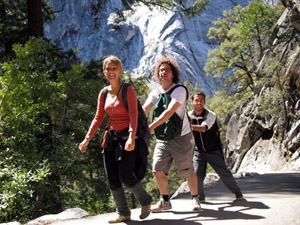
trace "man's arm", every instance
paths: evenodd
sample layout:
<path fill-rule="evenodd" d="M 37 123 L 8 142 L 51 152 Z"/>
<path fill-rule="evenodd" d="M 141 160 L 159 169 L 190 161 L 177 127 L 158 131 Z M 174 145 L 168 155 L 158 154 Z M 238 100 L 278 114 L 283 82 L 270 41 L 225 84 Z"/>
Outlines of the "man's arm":
<path fill-rule="evenodd" d="M 191 124 L 191 126 L 194 131 L 205 132 L 206 132 L 207 128 L 207 125 L 199 125 Z"/>
<path fill-rule="evenodd" d="M 172 116 L 181 105 L 182 104 L 173 99 L 168 106 L 168 108 L 153 122 L 149 125 L 150 130 L 151 134 L 155 128 L 162 124 Z"/>
<path fill-rule="evenodd" d="M 201 125 L 192 124 L 191 126 L 194 131 L 205 132 L 212 127 L 216 120 L 216 114 L 210 111 L 207 116 L 206 120 L 201 123 Z"/>

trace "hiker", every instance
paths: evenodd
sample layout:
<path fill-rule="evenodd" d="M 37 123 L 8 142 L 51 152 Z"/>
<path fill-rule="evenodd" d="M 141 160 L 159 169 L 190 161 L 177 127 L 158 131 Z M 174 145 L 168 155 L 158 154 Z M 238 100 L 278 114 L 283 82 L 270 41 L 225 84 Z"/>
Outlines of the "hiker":
<path fill-rule="evenodd" d="M 153 156 L 153 169 L 160 193 L 161 197 L 157 204 L 150 210 L 155 213 L 156 213 L 171 209 L 172 207 L 168 191 L 168 178 L 167 176 L 173 160 L 177 169 L 178 177 L 186 179 L 192 196 L 192 210 L 201 210 L 201 207 L 197 197 L 197 178 L 193 168 L 193 153 L 195 145 L 190 123 L 187 114 L 187 98 L 188 94 L 186 89 L 182 85 L 175 88 L 170 95 L 171 101 L 167 108 L 149 125 L 150 133 L 159 129 L 161 125 L 166 125 L 166 121 L 176 114 L 178 116 L 182 119 L 182 126 L 178 135 L 170 140 L 160 140 L 160 134 L 155 134 L 157 138 Z M 160 85 L 158 88 L 152 90 L 143 106 L 146 115 L 152 107 L 155 106 L 162 94 L 166 93 L 179 82 L 180 76 L 180 71 L 177 62 L 169 57 L 162 57 L 156 64 L 154 74 L 155 78 Z"/>
<path fill-rule="evenodd" d="M 201 203 L 205 203 L 205 197 L 203 183 L 206 176 L 207 163 L 209 163 L 216 172 L 220 177 L 223 182 L 230 191 L 235 194 L 236 200 L 243 200 L 244 198 L 241 192 L 239 187 L 235 181 L 230 170 L 226 166 L 224 159 L 217 121 L 216 114 L 213 112 L 204 108 L 205 102 L 205 94 L 202 92 L 198 92 L 191 96 L 191 103 L 194 109 L 188 113 L 191 119 L 192 127 L 196 145 L 194 153 L 194 168 L 196 172 L 198 180 L 198 186 L 199 200 Z"/>
<path fill-rule="evenodd" d="M 108 56 L 103 62 L 103 70 L 106 77 L 110 84 L 107 88 L 107 95 L 105 100 L 103 92 L 105 88 L 101 90 L 98 99 L 97 111 L 84 140 L 80 143 L 79 147 L 80 151 L 85 152 L 88 145 L 94 134 L 102 123 L 106 112 L 109 116 L 107 127 L 109 131 L 109 138 L 108 145 L 104 150 L 104 163 L 111 192 L 117 208 L 118 217 L 107 222 L 112 223 L 126 222 L 131 220 L 131 212 L 128 206 L 124 191 L 122 187 L 123 182 L 138 200 L 141 205 L 141 210 L 140 219 L 145 219 L 150 213 L 152 198 L 145 190 L 142 184 L 134 175 L 134 167 L 137 160 L 140 144 L 142 140 L 136 136 L 138 116 L 137 101 L 136 93 L 132 85 L 128 86 L 127 90 L 128 106 L 128 111 L 125 107 L 122 98 L 122 90 L 123 83 L 120 76 L 123 72 L 121 60 L 115 56 Z"/>

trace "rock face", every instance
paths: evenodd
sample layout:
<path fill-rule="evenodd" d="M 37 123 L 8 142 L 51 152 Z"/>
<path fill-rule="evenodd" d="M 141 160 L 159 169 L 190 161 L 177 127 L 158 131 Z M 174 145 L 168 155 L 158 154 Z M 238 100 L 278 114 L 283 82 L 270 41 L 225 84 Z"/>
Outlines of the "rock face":
<path fill-rule="evenodd" d="M 289 18 L 291 19 L 291 23 L 299 32 L 300 30 L 300 10 L 299 12 L 300 6 L 300 1 L 294 0 L 282 0 L 283 5 L 288 8 Z"/>
<path fill-rule="evenodd" d="M 279 60 L 281 64 L 279 75 L 279 82 L 276 84 L 278 89 L 284 89 L 284 95 L 282 103 L 278 102 L 270 102 L 270 104 L 282 104 L 284 109 L 281 114 L 267 115 L 258 111 L 258 107 L 264 101 L 262 97 L 273 89 L 273 87 L 263 86 L 258 93 L 251 98 L 233 114 L 229 122 L 227 132 L 227 137 L 228 147 L 225 152 L 228 159 L 228 163 L 234 172 L 241 172 L 250 171 L 257 172 L 281 170 L 300 170 L 300 96 L 300 31 L 298 28 L 299 19 L 295 26 L 295 18 L 299 18 L 300 14 L 300 6 L 299 1 L 292 0 L 285 4 L 289 6 L 285 11 L 279 20 L 274 31 L 276 39 L 272 40 L 276 57 L 274 60 Z M 273 59 L 270 53 L 266 51 L 265 58 Z M 261 67 L 265 65 L 262 62 Z"/>
<path fill-rule="evenodd" d="M 85 61 L 100 59 L 103 55 L 112 54 L 117 55 L 122 61 L 125 70 L 132 72 L 137 76 L 151 73 L 156 60 L 163 55 L 169 55 L 176 58 L 181 69 L 182 75 L 182 81 L 188 80 L 192 83 L 198 83 L 200 87 L 205 89 L 206 93 L 211 96 L 218 89 L 219 85 L 218 80 L 212 77 L 207 77 L 203 69 L 204 65 L 207 60 L 207 55 L 208 51 L 218 46 L 218 43 L 212 41 L 207 38 L 207 30 L 212 26 L 211 22 L 222 16 L 224 10 L 231 9 L 238 4 L 245 7 L 249 1 L 245 0 L 212 0 L 204 14 L 191 19 L 183 18 L 178 14 L 170 13 L 163 14 L 159 9 L 150 10 L 144 6 L 136 7 L 136 12 L 120 24 L 120 30 L 116 30 L 112 22 L 113 14 L 113 8 L 120 8 L 120 1 L 109 1 L 101 12 L 99 23 L 99 28 L 95 29 L 93 19 L 90 13 L 90 6 L 93 0 L 81 0 L 79 1 L 70 1 L 66 4 L 64 9 L 51 24 L 45 25 L 45 36 L 60 45 L 64 50 L 73 49 L 78 49 L 78 56 Z M 61 9 L 63 2 L 52 0 L 55 9 Z"/>
<path fill-rule="evenodd" d="M 187 181 L 184 181 L 177 190 L 172 196 L 171 199 L 186 198 L 190 198 L 190 191 L 189 187 L 187 183 Z M 216 185 L 219 180 L 220 182 L 220 178 L 218 174 L 216 173 L 207 173 L 203 183 L 204 187 L 207 188 Z"/>

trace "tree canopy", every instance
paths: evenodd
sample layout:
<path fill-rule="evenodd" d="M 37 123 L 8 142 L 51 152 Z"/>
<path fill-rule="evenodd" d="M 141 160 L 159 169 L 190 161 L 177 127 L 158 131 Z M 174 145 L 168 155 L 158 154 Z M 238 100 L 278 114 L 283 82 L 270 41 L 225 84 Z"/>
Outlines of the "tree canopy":
<path fill-rule="evenodd" d="M 3 63 L 3 73 L 0 77 L 0 157 L 0 209 L 0 220 L 5 221 L 18 220 L 24 222 L 31 218 L 37 217 L 42 215 L 61 212 L 63 209 L 76 206 L 84 208 L 92 214 L 102 213 L 111 211 L 110 195 L 103 166 L 101 152 L 98 146 L 99 133 L 104 129 L 106 122 L 102 125 L 91 142 L 87 154 L 82 154 L 78 149 L 78 145 L 83 139 L 96 110 L 97 99 L 100 89 L 109 84 L 102 73 L 101 60 L 83 64 L 71 53 L 63 52 L 55 45 L 39 38 L 29 40 L 24 46 L 15 44 L 13 48 L 16 56 L 13 60 Z M 129 76 L 123 78 L 132 82 L 138 90 L 138 96 L 145 96 L 148 89 L 145 83 L 145 77 L 134 79 Z"/>
<path fill-rule="evenodd" d="M 12 47 L 14 43 L 20 43 L 24 44 L 30 37 L 43 37 L 44 32 L 43 27 L 43 22 L 54 18 L 54 13 L 51 6 L 49 2 L 38 0 L 22 0 L 18 1 L 10 0 L 6 0 L 4 1 L 0 1 L 0 49 L 3 48 L 4 49 L 4 53 L 0 50 L 4 55 L 10 55 L 12 52 Z"/>
<path fill-rule="evenodd" d="M 216 26 L 210 28 L 208 34 L 209 38 L 218 40 L 221 43 L 219 47 L 209 52 L 209 58 L 204 68 L 208 75 L 212 75 L 218 77 L 222 77 L 224 86 L 227 91 L 237 93 L 244 93 L 249 90 L 253 91 L 255 88 L 255 80 L 263 76 L 265 76 L 257 71 L 257 67 L 263 56 L 265 50 L 271 47 L 267 39 L 271 36 L 272 28 L 282 12 L 282 8 L 280 5 L 273 7 L 269 4 L 263 1 L 254 1 L 244 8 L 240 6 L 236 6 L 233 10 L 224 11 L 224 18 L 220 18 L 212 23 Z"/>

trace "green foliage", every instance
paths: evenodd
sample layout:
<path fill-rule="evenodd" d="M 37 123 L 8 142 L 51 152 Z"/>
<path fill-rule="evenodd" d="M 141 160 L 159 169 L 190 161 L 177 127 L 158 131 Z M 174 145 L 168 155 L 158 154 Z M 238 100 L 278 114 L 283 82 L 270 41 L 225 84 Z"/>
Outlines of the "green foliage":
<path fill-rule="evenodd" d="M 1 220 L 9 220 L 13 218 L 20 219 L 27 216 L 26 213 L 30 212 L 35 210 L 30 200 L 33 196 L 36 189 L 39 188 L 47 182 L 47 178 L 50 174 L 50 172 L 47 161 L 35 166 L 36 170 L 34 171 L 24 169 L 26 168 L 21 168 L 16 165 L 11 165 L 2 161 L 0 163 L 0 178 L 1 184 L 0 205 L 1 211 L 0 216 Z"/>
<path fill-rule="evenodd" d="M 271 33 L 272 27 L 282 12 L 282 8 L 280 5 L 276 6 L 271 6 L 263 1 L 254 1 L 244 8 L 237 6 L 232 10 L 224 11 L 224 18 L 218 20 L 213 22 L 216 27 L 209 28 L 208 37 L 217 40 L 221 42 L 220 47 L 209 52 L 209 58 L 204 68 L 207 73 L 219 77 L 223 78 L 224 89 L 230 93 L 246 93 L 249 91 L 254 91 L 256 85 L 256 81 L 262 74 L 257 74 L 257 66 L 262 58 L 265 50 L 269 48 L 267 40 Z"/>
<path fill-rule="evenodd" d="M 15 50 L 17 58 L 12 62 L 8 62 L 3 64 L 4 75 L 0 77 L 1 87 L 1 106 L 0 110 L 1 120 L 1 156 L 5 159 L 2 163 L 1 170 L 9 168 L 15 168 L 13 171 L 17 173 L 17 177 L 13 177 L 13 173 L 7 174 L 4 177 L 5 188 L 1 186 L 1 193 L 14 193 L 15 191 L 19 193 L 17 198 L 13 195 L 8 195 L 8 198 L 2 198 L 2 205 L 6 205 L 5 210 L 0 211 L 2 216 L 7 220 L 15 217 L 28 215 L 35 208 L 32 199 L 38 198 L 35 191 L 42 187 L 45 181 L 44 179 L 36 180 L 32 180 L 32 176 L 36 174 L 46 174 L 49 180 L 50 170 L 49 162 L 45 163 L 46 157 L 38 156 L 46 153 L 42 148 L 50 149 L 50 145 L 43 146 L 44 137 L 48 131 L 49 122 L 46 111 L 51 110 L 51 99 L 56 91 L 52 81 L 49 80 L 49 75 L 44 69 L 42 64 L 33 70 L 40 58 L 39 54 L 34 54 L 33 49 L 44 47 L 40 40 L 30 43 L 25 47 L 15 46 Z M 20 175 L 24 180 L 18 179 Z M 27 196 L 29 191 L 31 199 Z M 20 182 L 15 185 L 14 182 Z M 28 187 L 27 191 L 24 187 Z"/>
<path fill-rule="evenodd" d="M 188 82 L 190 81 L 186 80 L 185 79 L 184 84 L 187 87 L 189 96 L 188 99 L 188 111 L 189 111 L 193 109 L 193 107 L 191 103 L 191 98 L 193 94 L 200 91 L 205 91 L 201 89 L 200 88 L 198 83 L 194 83 L 196 84 L 194 85 Z"/>
<path fill-rule="evenodd" d="M 98 140 L 101 132 L 105 126 L 105 120 L 89 145 L 87 153 L 83 154 L 78 149 L 78 144 L 82 141 L 93 118 L 96 110 L 99 91 L 108 84 L 102 72 L 102 61 L 92 61 L 87 65 L 79 62 L 72 52 L 63 52 L 54 45 L 41 39 L 31 39 L 23 46 L 14 44 L 15 58 L 2 64 L 3 73 L 0 77 L 0 148 L 1 152 L 0 173 L 1 184 L 0 189 L 0 220 L 7 222 L 14 220 L 25 221 L 45 214 L 58 213 L 67 208 L 78 207 L 86 209 L 91 215 L 114 211 L 104 169 Z M 129 76 L 123 79 L 133 83 L 141 100 L 145 99 L 148 88 L 145 83 L 146 77 L 135 79 Z"/>
<path fill-rule="evenodd" d="M 148 94 L 150 91 L 149 87 L 146 84 L 145 86 L 146 81 L 147 83 L 151 80 L 149 80 L 149 76 L 145 75 L 137 77 L 138 78 L 133 78 L 130 73 L 125 71 L 122 78 L 124 82 L 128 82 L 132 84 L 134 87 L 137 94 L 137 96 L 142 106 L 146 99 Z"/>
<path fill-rule="evenodd" d="M 270 91 L 260 96 L 261 100 L 260 98 L 261 103 L 258 108 L 259 109 L 258 114 L 259 115 L 262 117 L 278 117 L 278 115 L 281 115 L 284 109 L 284 105 L 283 92 L 278 89 L 271 89 Z"/>
<path fill-rule="evenodd" d="M 84 70 L 82 65 L 75 66 L 65 74 L 57 71 L 62 66 L 61 62 L 74 62 L 74 56 L 67 57 L 71 53 L 62 54 L 57 47 L 40 39 L 28 41 L 24 46 L 18 45 L 14 46 L 16 58 L 11 61 L 3 63 L 3 69 L 4 73 L 0 78 L 1 89 L 0 94 L 1 103 L 0 107 L 1 125 L 0 131 L 1 149 L 1 175 L 1 181 L 6 185 L 1 187 L 1 205 L 5 206 L 0 214 L 1 221 L 8 221 L 12 219 L 19 219 L 23 221 L 36 216 L 47 213 L 59 212 L 64 206 L 64 192 L 59 190 L 65 185 L 79 179 L 85 166 L 79 164 L 82 156 L 77 153 L 77 144 L 82 137 L 88 125 L 82 119 L 88 115 L 93 116 L 94 112 L 88 102 L 91 98 L 95 101 L 99 88 L 94 81 L 86 81 L 83 76 Z M 95 90 L 95 96 L 87 95 L 85 90 Z M 13 173 L 7 173 L 8 168 L 12 168 L 18 176 Z M 65 70 L 70 65 L 66 63 Z M 36 179 L 37 175 L 41 179 Z M 18 178 L 23 176 L 23 180 Z"/>
<path fill-rule="evenodd" d="M 217 91 L 212 98 L 208 98 L 206 101 L 206 106 L 207 108 L 213 110 L 218 116 L 219 121 L 223 121 L 235 111 L 236 107 L 240 105 L 242 103 L 249 97 L 250 97 L 251 93 L 250 93 L 243 95 L 235 94 L 237 95 L 229 95 L 224 91 Z"/>
<path fill-rule="evenodd" d="M 265 59 L 268 57 L 263 57 L 267 51 L 269 55 L 273 55 L 270 39 L 272 35 L 273 29 L 275 23 L 283 12 L 283 8 L 281 4 L 270 4 L 270 1 L 260 1 L 251 1 L 247 7 L 236 6 L 234 10 L 224 11 L 224 18 L 217 20 L 212 23 L 216 26 L 209 29 L 208 37 L 220 41 L 220 47 L 209 52 L 209 58 L 204 68 L 207 73 L 217 77 L 222 77 L 224 90 L 216 93 L 207 103 L 207 106 L 216 112 L 220 121 L 225 121 L 227 117 L 231 115 L 234 110 L 250 96 L 256 93 L 264 87 L 272 87 L 280 82 L 278 76 L 278 70 L 282 65 L 272 57 L 272 61 Z M 260 97 L 262 104 L 258 106 L 261 116 L 269 116 L 273 113 L 280 113 L 282 110 L 282 105 L 283 97 L 282 92 L 275 89 Z M 221 124 L 221 139 L 224 144 L 226 127 Z M 281 102 L 281 104 L 271 104 L 268 102 L 277 102 Z"/>
<path fill-rule="evenodd" d="M 13 43 L 20 42 L 24 43 L 27 37 L 26 38 L 27 25 L 26 21 L 27 17 L 26 10 L 26 1 L 20 1 L 7 0 L 3 1 L 0 1 L 0 16 L 1 20 L 0 25 L 0 49 L 1 49 L 0 53 L 2 56 L 2 51 L 10 52 Z"/>
<path fill-rule="evenodd" d="M 3 61 L 4 57 L 12 56 L 12 48 L 13 44 L 18 43 L 24 44 L 28 40 L 29 36 L 28 29 L 29 31 L 28 16 L 28 1 L 24 0 L 20 0 L 16 1 L 12 0 L 2 0 L 0 3 L 0 61 Z M 44 20 L 48 21 L 54 18 L 54 15 L 51 4 L 48 2 L 41 1 L 42 5 L 42 9 Z"/>

